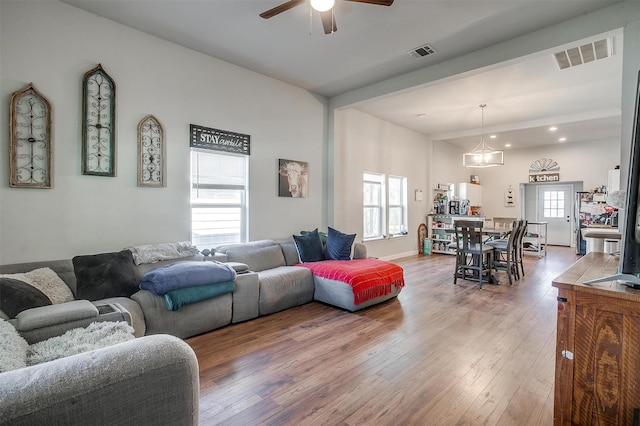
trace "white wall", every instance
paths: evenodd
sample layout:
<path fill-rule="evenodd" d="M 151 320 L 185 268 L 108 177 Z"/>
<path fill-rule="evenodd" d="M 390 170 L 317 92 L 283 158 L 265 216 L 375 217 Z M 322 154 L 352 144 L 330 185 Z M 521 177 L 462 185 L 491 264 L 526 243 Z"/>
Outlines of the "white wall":
<path fill-rule="evenodd" d="M 0 152 L 0 263 L 68 258 L 75 255 L 117 250 L 130 245 L 190 239 L 189 176 L 189 123 L 251 135 L 249 221 L 251 239 L 281 237 L 323 225 L 326 163 L 323 148 L 327 101 L 303 90 L 209 57 L 101 18 L 57 1 L 1 1 L 0 6 L 0 47 L 2 54 L 0 69 L 1 116 L 6 124 L 10 95 L 31 82 L 52 103 L 54 122 L 54 189 L 8 188 L 7 144 Z M 117 84 L 117 177 L 82 176 L 81 170 L 81 81 L 83 74 L 100 62 Z M 167 188 L 137 188 L 137 124 L 146 114 L 153 114 L 165 125 L 167 145 Z M 309 199 L 279 198 L 277 194 L 277 167 L 279 158 L 308 161 L 310 169 Z M 8 141 L 8 126 L 2 126 L 2 141 Z"/>
<path fill-rule="evenodd" d="M 336 137 L 334 162 L 335 168 L 334 226 L 343 232 L 357 233 L 357 242 L 362 240 L 363 218 L 362 177 L 364 171 L 408 177 L 408 235 L 384 240 L 367 242 L 368 254 L 372 256 L 390 258 L 408 254 L 416 254 L 418 249 L 417 240 L 417 229 L 420 223 L 424 223 L 426 215 L 431 207 L 431 185 L 429 181 L 430 144 L 423 135 L 387 122 L 353 109 L 348 109 L 336 113 Z M 414 194 L 415 189 L 422 189 L 424 196 L 423 201 L 416 201 Z"/>
<path fill-rule="evenodd" d="M 552 159 L 558 163 L 561 182 L 582 181 L 584 190 L 591 190 L 607 184 L 608 171 L 618 165 L 620 160 L 620 140 L 603 140 L 581 143 L 570 143 L 534 148 L 521 149 L 505 152 L 504 166 L 484 169 L 477 169 L 483 189 L 483 201 L 482 210 L 486 217 L 520 217 L 521 200 L 519 192 L 520 184 L 529 182 L 529 168 L 532 163 L 543 158 Z M 504 194 L 510 184 L 516 195 L 516 207 L 504 207 Z"/>
<path fill-rule="evenodd" d="M 434 160 L 431 165 L 431 172 L 432 190 L 439 183 L 448 183 L 469 182 L 470 174 L 478 174 L 477 170 L 466 168 L 462 165 L 462 160 L 463 150 L 453 145 L 442 142 L 433 142 L 433 156 Z"/>

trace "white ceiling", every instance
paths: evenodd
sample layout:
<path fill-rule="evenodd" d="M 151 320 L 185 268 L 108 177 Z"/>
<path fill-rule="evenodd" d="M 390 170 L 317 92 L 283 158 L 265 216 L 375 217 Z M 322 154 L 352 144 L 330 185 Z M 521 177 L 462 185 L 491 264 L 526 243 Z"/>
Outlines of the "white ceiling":
<path fill-rule="evenodd" d="M 338 32 L 325 36 L 318 16 L 309 17 L 309 8 L 305 3 L 265 21 L 257 15 L 287 0 L 63 0 L 69 4 L 114 21 L 217 58 L 258 72 L 328 97 L 336 95 L 450 59 L 620 2 L 616 0 L 443 0 L 397 0 L 389 7 L 336 0 L 335 15 Z M 497 133 L 499 137 L 487 141 L 497 149 L 509 141 L 516 148 L 557 142 L 558 137 L 565 136 L 569 142 L 620 138 L 621 54 L 560 72 L 550 52 L 542 52 L 516 63 L 481 71 L 409 92 L 359 104 L 358 109 L 383 119 L 428 135 L 435 140 L 443 140 L 470 149 L 479 142 L 481 115 L 479 104 L 487 104 L 484 113 L 485 133 Z M 438 52 L 417 60 L 405 52 L 428 43 Z M 620 52 L 621 34 L 613 32 L 615 49 Z M 552 135 L 546 128 L 556 124 L 559 129 Z"/>

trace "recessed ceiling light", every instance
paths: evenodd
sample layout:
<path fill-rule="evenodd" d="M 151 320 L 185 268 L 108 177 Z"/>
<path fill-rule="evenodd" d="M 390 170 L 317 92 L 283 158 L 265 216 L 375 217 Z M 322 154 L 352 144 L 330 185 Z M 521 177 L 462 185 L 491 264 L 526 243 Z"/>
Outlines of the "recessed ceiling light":
<path fill-rule="evenodd" d="M 558 128 L 555 126 L 553 126 L 548 129 L 548 130 L 553 132 L 557 130 Z"/>
<path fill-rule="evenodd" d="M 491 140 L 492 139 L 494 139 L 498 136 L 496 135 L 490 135 Z"/>
<path fill-rule="evenodd" d="M 564 142 L 568 139 L 566 137 L 562 137 L 557 140 L 560 142 Z"/>
<path fill-rule="evenodd" d="M 506 148 L 513 146 L 509 143 L 508 143 L 504 145 L 506 147 L 508 147 Z"/>

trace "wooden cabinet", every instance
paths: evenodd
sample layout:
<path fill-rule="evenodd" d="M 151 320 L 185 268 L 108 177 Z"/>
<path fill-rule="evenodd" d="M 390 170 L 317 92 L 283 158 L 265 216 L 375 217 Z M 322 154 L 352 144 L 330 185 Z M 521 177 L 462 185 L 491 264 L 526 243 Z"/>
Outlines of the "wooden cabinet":
<path fill-rule="evenodd" d="M 630 289 L 616 281 L 587 285 L 583 284 L 585 281 L 614 274 L 619 260 L 609 254 L 592 252 L 586 255 L 553 281 L 553 286 L 558 288 L 558 302 L 554 407 L 554 425 L 632 425 L 640 407 L 640 291 Z"/>

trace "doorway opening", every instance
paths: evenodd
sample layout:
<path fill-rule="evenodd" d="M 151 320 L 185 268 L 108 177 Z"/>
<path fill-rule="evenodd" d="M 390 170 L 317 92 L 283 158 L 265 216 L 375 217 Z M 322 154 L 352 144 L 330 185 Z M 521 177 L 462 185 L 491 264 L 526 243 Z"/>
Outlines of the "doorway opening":
<path fill-rule="evenodd" d="M 575 194 L 583 189 L 583 181 L 561 182 L 550 184 L 521 184 L 521 194 L 523 201 L 523 217 L 529 221 L 538 222 L 547 222 L 547 244 L 562 246 L 573 247 L 575 243 L 576 228 L 575 209 Z"/>

